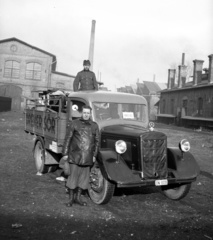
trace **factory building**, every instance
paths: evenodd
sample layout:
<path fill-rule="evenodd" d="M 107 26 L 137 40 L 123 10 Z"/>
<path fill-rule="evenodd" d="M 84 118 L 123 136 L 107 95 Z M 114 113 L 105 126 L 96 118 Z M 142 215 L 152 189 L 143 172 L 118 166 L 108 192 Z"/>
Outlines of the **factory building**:
<path fill-rule="evenodd" d="M 55 55 L 39 48 L 31 45 L 16 38 L 10 38 L 8 39 L 0 40 L 0 111 L 19 110 L 24 109 L 27 98 L 34 98 L 38 97 L 38 91 L 50 89 L 56 89 L 72 91 L 73 87 L 74 76 L 56 71 L 57 59 Z"/>
<path fill-rule="evenodd" d="M 193 72 L 192 81 L 187 81 L 186 76 L 187 67 L 182 63 L 178 68 L 178 80 L 176 85 L 175 80 L 176 69 L 168 69 L 168 82 L 167 89 L 161 91 L 160 101 L 159 106 L 159 111 L 157 115 L 158 122 L 196 128 L 213 128 L 213 54 L 208 56 L 209 60 L 209 68 L 203 69 L 204 60 L 197 60 L 197 59 L 193 61 Z"/>

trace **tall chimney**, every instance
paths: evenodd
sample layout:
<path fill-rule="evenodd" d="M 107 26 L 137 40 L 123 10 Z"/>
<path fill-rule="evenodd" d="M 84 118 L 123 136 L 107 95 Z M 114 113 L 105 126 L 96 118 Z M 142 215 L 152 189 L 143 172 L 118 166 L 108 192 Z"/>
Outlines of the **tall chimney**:
<path fill-rule="evenodd" d="M 175 76 L 176 70 L 174 69 L 168 69 L 168 83 L 167 88 L 168 90 L 174 87 L 175 85 Z"/>
<path fill-rule="evenodd" d="M 182 65 L 185 65 L 185 53 L 182 53 Z"/>
<path fill-rule="evenodd" d="M 154 73 L 153 78 L 153 82 L 155 82 L 155 77 L 156 77 Z"/>
<path fill-rule="evenodd" d="M 91 67 L 90 68 L 92 72 L 93 69 L 93 65 L 94 51 L 95 35 L 95 27 L 96 21 L 94 20 L 92 20 L 91 34 L 90 39 L 89 55 L 89 57 L 88 57 L 91 63 Z"/>
<path fill-rule="evenodd" d="M 196 85 L 200 83 L 202 79 L 202 74 L 203 62 L 205 61 L 201 60 L 194 60 L 194 62 L 193 60 L 194 64 L 193 79 L 193 85 Z"/>
<path fill-rule="evenodd" d="M 181 65 L 180 65 L 178 67 L 178 88 L 180 88 L 185 85 L 187 72 L 187 66 Z"/>
<path fill-rule="evenodd" d="M 211 84 L 213 84 L 213 54 L 212 54 L 208 56 L 209 58 L 209 69 L 208 78 L 208 82 Z"/>

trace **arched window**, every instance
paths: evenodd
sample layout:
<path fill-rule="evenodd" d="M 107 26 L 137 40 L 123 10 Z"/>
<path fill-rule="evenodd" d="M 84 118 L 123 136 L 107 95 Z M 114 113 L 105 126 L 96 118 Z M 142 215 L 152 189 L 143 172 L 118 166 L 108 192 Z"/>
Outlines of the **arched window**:
<path fill-rule="evenodd" d="M 20 72 L 20 63 L 16 61 L 12 60 L 7 60 L 9 61 L 5 61 L 4 73 L 4 77 L 11 78 L 19 78 Z"/>
<path fill-rule="evenodd" d="M 29 63 L 27 63 L 26 72 L 26 79 L 39 80 L 41 80 L 41 64 L 33 62 Z"/>

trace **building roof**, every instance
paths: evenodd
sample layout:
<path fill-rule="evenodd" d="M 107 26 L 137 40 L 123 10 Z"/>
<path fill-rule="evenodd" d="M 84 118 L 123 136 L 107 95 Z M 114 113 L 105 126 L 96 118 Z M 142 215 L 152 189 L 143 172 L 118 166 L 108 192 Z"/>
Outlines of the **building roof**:
<path fill-rule="evenodd" d="M 73 75 L 68 74 L 56 71 L 52 71 L 53 75 L 54 74 L 70 77 L 75 78 L 75 76 Z"/>
<path fill-rule="evenodd" d="M 156 93 L 160 91 L 161 91 L 161 89 L 157 83 L 155 82 L 147 81 L 143 81 L 145 86 L 146 86 L 149 91 L 149 93 Z"/>
<path fill-rule="evenodd" d="M 134 92 L 131 86 L 125 86 L 126 89 L 128 93 L 134 93 Z"/>
<path fill-rule="evenodd" d="M 137 94 L 142 95 L 144 90 L 144 83 L 141 83 L 137 82 Z"/>
<path fill-rule="evenodd" d="M 186 85 L 180 88 L 176 87 L 169 89 L 162 90 L 161 93 L 165 93 L 170 92 L 180 91 L 193 90 L 203 88 L 209 88 L 213 87 L 213 84 L 205 84 L 207 83 L 203 84 L 205 83 L 201 84 L 203 83 L 196 85 L 195 86 L 190 84 L 191 85 Z"/>
<path fill-rule="evenodd" d="M 160 88 L 162 90 L 167 89 L 167 83 L 156 82 Z"/>
<path fill-rule="evenodd" d="M 130 84 L 130 86 L 131 86 L 134 93 L 136 94 L 137 92 L 137 84 L 136 83 L 134 84 Z"/>
<path fill-rule="evenodd" d="M 167 84 L 165 83 L 161 83 L 150 81 L 143 81 L 142 83 L 138 82 L 135 84 L 130 84 L 130 86 L 121 87 L 117 89 L 118 92 L 122 92 L 133 93 L 140 95 L 145 95 L 156 94 L 162 90 L 167 88 Z"/>
<path fill-rule="evenodd" d="M 119 92 L 122 92 L 127 93 L 127 89 L 124 87 L 119 87 L 121 88 L 117 88 L 118 93 Z"/>
<path fill-rule="evenodd" d="M 101 86 L 100 85 L 99 90 L 104 91 L 109 91 L 107 87 Z"/>
<path fill-rule="evenodd" d="M 56 56 L 52 54 L 41 49 L 27 43 L 21 40 L 14 37 L 12 38 L 11 38 L 0 40 L 0 44 L 2 43 L 14 41 L 18 42 L 27 46 L 41 52 L 50 56 L 53 58 L 52 63 L 53 63 L 52 66 L 52 71 L 55 71 L 56 67 L 57 59 L 56 61 Z"/>

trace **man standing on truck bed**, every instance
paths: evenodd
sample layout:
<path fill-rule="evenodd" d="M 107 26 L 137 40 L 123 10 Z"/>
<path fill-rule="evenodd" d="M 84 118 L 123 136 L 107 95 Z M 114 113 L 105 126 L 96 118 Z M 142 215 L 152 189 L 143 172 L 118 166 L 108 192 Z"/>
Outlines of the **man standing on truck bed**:
<path fill-rule="evenodd" d="M 95 73 L 89 70 L 91 64 L 89 60 L 85 60 L 83 61 L 83 65 L 84 69 L 82 71 L 78 72 L 76 77 L 73 83 L 73 89 L 75 92 L 78 91 L 94 90 L 98 90 L 98 82 L 97 84 Z"/>
<path fill-rule="evenodd" d="M 70 174 L 67 180 L 66 187 L 68 188 L 69 196 L 69 201 L 67 204 L 68 207 L 71 207 L 74 201 L 74 190 L 77 191 L 75 199 L 76 203 L 82 206 L 86 206 L 86 203 L 81 200 L 81 196 L 82 190 L 88 189 L 90 172 L 90 169 L 94 162 L 95 162 L 98 151 L 99 143 L 99 131 L 97 123 L 90 120 L 91 112 L 92 110 L 90 106 L 82 106 L 82 117 L 79 119 L 73 120 L 70 125 L 66 134 L 65 140 L 62 152 L 63 156 L 63 159 L 67 159 L 70 164 Z"/>

